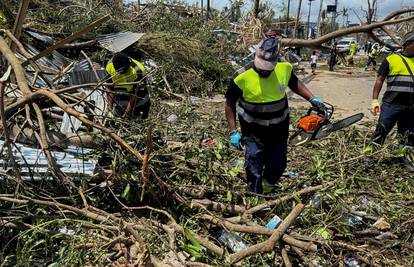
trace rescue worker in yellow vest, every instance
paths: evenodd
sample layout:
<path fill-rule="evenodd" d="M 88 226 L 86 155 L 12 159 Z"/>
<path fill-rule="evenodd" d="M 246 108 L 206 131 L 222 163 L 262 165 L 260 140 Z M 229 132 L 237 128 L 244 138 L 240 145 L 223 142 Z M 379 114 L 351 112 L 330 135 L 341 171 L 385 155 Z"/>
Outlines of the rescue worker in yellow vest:
<path fill-rule="evenodd" d="M 369 53 L 367 61 L 367 64 L 365 68 L 365 71 L 367 71 L 369 66 L 372 64 L 373 65 L 373 69 L 375 72 L 376 68 L 376 61 L 375 59 L 377 55 L 378 49 L 378 44 L 374 44 L 374 45 L 370 52 Z"/>
<path fill-rule="evenodd" d="M 245 165 L 246 175 L 252 192 L 260 193 L 271 191 L 285 170 L 287 162 L 287 144 L 289 129 L 289 111 L 286 90 L 288 86 L 297 94 L 310 101 L 315 108 L 322 113 L 326 113 L 326 108 L 321 98 L 314 96 L 297 77 L 292 71 L 292 64 L 285 62 L 278 62 L 278 40 L 273 38 L 266 38 L 259 43 L 257 47 L 254 61 L 243 69 L 235 73 L 229 84 L 226 94 L 225 114 L 230 130 L 230 143 L 240 150 L 243 143 L 245 150 Z M 239 118 L 241 133 L 237 130 L 236 121 L 236 112 Z"/>
<path fill-rule="evenodd" d="M 372 100 L 372 111 L 376 114 L 380 112 L 379 120 L 372 138 L 374 143 L 364 149 L 364 153 L 368 154 L 372 153 L 374 148 L 375 144 L 381 145 L 396 123 L 398 127 L 398 133 L 401 139 L 401 156 L 410 156 L 414 145 L 414 52 L 414 30 L 406 34 L 403 39 L 403 50 L 402 54 L 394 53 L 387 57 L 381 65 L 378 71 L 378 76 L 373 89 Z M 387 79 L 387 89 L 383 95 L 381 107 L 378 98 L 385 79 Z M 408 157 L 402 157 L 404 161 Z"/>
<path fill-rule="evenodd" d="M 351 41 L 349 54 L 348 63 L 349 65 L 353 65 L 354 63 L 353 57 L 355 56 L 356 50 L 356 45 L 355 41 Z"/>
<path fill-rule="evenodd" d="M 113 56 L 111 61 L 107 64 L 106 69 L 107 73 L 111 76 L 113 84 L 112 92 L 108 94 L 108 101 L 114 115 L 120 117 L 136 117 L 140 115 L 143 119 L 148 118 L 150 106 L 150 100 L 145 77 L 145 68 L 141 63 L 125 54 L 126 53 L 118 53 Z M 122 85 L 121 83 L 128 83 L 130 82 L 139 82 L 139 84 Z"/>

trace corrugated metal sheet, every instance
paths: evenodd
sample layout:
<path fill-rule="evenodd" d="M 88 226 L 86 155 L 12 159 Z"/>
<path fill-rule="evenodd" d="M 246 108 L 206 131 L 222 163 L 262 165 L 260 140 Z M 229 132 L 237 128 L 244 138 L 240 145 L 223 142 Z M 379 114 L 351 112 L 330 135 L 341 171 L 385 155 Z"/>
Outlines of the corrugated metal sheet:
<path fill-rule="evenodd" d="M 74 85 L 78 85 L 88 83 L 96 83 L 98 82 L 96 78 L 95 74 L 93 70 L 85 70 L 83 71 L 71 71 L 69 74 L 69 83 L 71 86 Z M 100 80 L 104 79 L 106 75 L 106 71 L 104 70 L 96 70 L 97 73 Z"/>
<path fill-rule="evenodd" d="M 54 43 L 54 39 L 51 37 L 47 35 L 35 32 L 28 30 L 24 31 L 33 38 L 41 41 L 47 44 L 52 44 Z"/>
<path fill-rule="evenodd" d="M 123 32 L 119 32 L 121 33 L 116 33 L 98 36 L 97 39 L 98 43 L 104 48 L 112 52 L 116 53 L 121 51 L 138 41 L 144 34 L 143 33 Z"/>
<path fill-rule="evenodd" d="M 86 59 L 74 63 L 72 69 L 69 73 L 69 84 L 70 86 L 83 84 L 88 83 L 98 83 L 96 76 L 94 72 L 91 68 L 87 60 Z M 105 93 L 99 90 L 95 90 L 92 92 L 90 88 L 84 88 L 79 91 L 84 93 L 88 96 L 85 100 L 90 103 L 93 103 L 95 108 L 94 109 L 95 114 L 98 115 L 95 119 L 102 123 L 99 116 L 102 116 L 106 113 L 107 104 L 106 101 Z M 63 133 L 76 133 L 81 125 L 81 121 L 65 112 L 63 118 L 60 130 Z M 104 79 L 107 74 L 105 70 L 102 68 L 96 70 L 100 81 Z M 72 107 L 80 112 L 84 112 L 84 108 L 80 104 Z"/>
<path fill-rule="evenodd" d="M 88 149 L 76 147 L 70 147 L 62 151 L 52 151 L 52 154 L 56 160 L 61 171 L 69 176 L 76 178 L 93 175 L 93 171 L 97 162 L 95 159 L 88 159 L 87 154 L 92 152 L 92 149 Z M 47 160 L 41 149 L 33 148 L 17 143 L 13 147 L 13 155 L 17 163 L 20 167 L 22 178 L 26 180 L 50 178 L 48 168 Z M 6 171 L 13 168 L 11 166 L 7 166 L 3 160 L 6 156 L 7 152 L 3 149 L 3 155 L 0 155 L 0 166 Z M 4 142 L 0 139 L 0 148 L 3 148 Z"/>
<path fill-rule="evenodd" d="M 43 57 L 37 60 L 36 62 L 38 62 L 44 65 L 54 69 L 58 70 L 65 66 L 69 65 L 72 61 L 71 60 L 60 53 L 56 51 L 53 51 L 51 55 L 47 57 Z M 29 44 L 25 44 L 25 47 L 28 52 L 33 56 L 37 55 L 37 54 L 41 52 L 33 46 Z"/>

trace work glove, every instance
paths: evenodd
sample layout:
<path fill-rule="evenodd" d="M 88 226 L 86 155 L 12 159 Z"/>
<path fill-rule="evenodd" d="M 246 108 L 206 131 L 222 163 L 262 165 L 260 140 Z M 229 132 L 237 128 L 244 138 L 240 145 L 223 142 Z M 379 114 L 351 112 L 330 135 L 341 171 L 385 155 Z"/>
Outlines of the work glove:
<path fill-rule="evenodd" d="M 378 99 L 372 99 L 372 101 L 371 105 L 373 114 L 376 115 L 380 112 L 380 103 Z"/>
<path fill-rule="evenodd" d="M 235 148 L 240 149 L 241 149 L 240 144 L 241 137 L 240 133 L 236 130 L 234 130 L 230 132 L 230 142 Z"/>
<path fill-rule="evenodd" d="M 327 109 L 324 103 L 323 104 L 323 99 L 319 97 L 315 96 L 313 96 L 309 101 L 312 105 L 317 111 L 319 113 L 326 115 L 327 111 Z"/>

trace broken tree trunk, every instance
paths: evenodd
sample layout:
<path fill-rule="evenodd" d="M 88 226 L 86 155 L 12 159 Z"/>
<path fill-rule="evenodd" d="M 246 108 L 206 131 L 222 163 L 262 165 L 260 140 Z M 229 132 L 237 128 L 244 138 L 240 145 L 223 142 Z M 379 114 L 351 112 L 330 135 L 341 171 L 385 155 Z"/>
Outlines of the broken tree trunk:
<path fill-rule="evenodd" d="M 315 39 L 308 40 L 285 38 L 281 39 L 281 43 L 286 46 L 312 47 L 318 47 L 327 42 L 333 39 L 346 35 L 354 33 L 364 32 L 370 34 L 371 34 L 374 29 L 383 27 L 383 26 L 395 24 L 409 21 L 414 20 L 414 16 L 409 16 L 403 18 L 392 20 L 389 19 L 382 21 L 364 25 L 351 27 L 335 31 Z M 408 9 L 401 13 L 410 12 L 410 9 Z"/>

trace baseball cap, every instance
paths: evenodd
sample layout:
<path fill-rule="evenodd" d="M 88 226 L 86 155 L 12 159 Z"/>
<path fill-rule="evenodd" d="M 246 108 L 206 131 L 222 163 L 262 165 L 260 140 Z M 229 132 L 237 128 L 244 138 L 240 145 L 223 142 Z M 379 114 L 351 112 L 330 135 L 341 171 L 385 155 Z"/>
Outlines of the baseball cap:
<path fill-rule="evenodd" d="M 261 70 L 266 70 L 270 71 L 274 69 L 278 59 L 278 45 L 279 43 L 277 39 L 271 38 L 266 38 L 261 41 L 258 43 L 255 55 L 254 63 L 256 67 L 257 68 Z"/>

